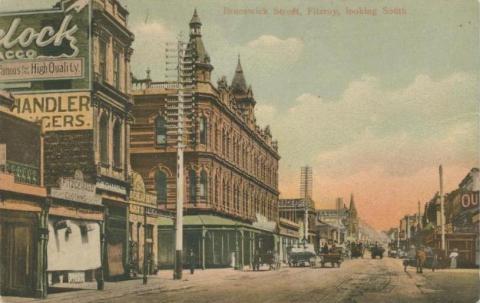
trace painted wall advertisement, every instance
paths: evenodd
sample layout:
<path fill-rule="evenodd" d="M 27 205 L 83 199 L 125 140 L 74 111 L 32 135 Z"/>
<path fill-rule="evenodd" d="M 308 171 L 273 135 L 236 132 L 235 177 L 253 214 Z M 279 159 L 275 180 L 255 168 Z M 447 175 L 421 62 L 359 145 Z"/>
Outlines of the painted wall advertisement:
<path fill-rule="evenodd" d="M 91 31 L 90 27 L 91 9 L 89 0 L 64 0 L 50 10 L 34 11 L 26 11 L 0 14 L 0 82 L 4 88 L 14 88 L 23 91 L 81 90 L 90 88 L 90 39 Z"/>
<path fill-rule="evenodd" d="M 32 121 L 41 121 L 44 131 L 80 130 L 93 129 L 93 112 L 91 104 L 89 92 L 67 92 L 55 93 L 51 93 L 35 94 L 15 94 L 15 105 L 12 111 L 16 116 Z"/>

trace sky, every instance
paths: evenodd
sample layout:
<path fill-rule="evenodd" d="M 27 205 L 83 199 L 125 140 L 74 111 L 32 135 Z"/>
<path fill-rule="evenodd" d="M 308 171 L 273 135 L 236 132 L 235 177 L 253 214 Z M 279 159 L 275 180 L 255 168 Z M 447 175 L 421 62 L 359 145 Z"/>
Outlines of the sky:
<path fill-rule="evenodd" d="M 313 197 L 318 208 L 332 208 L 336 197 L 344 197 L 347 207 L 350 193 L 354 193 L 356 206 L 361 217 L 375 228 L 382 229 L 396 226 L 404 214 L 416 212 L 418 200 L 424 205 L 438 190 L 438 165 L 443 164 L 446 192 L 453 190 L 473 166 L 478 168 L 479 144 L 478 72 L 479 68 L 478 1 L 429 0 L 423 1 L 383 0 L 252 1 L 122 0 L 130 12 L 129 25 L 136 37 L 131 67 L 136 77 L 144 77 L 146 69 L 150 67 L 153 80 L 164 80 L 165 42 L 174 41 L 180 32 L 188 36 L 188 23 L 196 7 L 202 23 L 203 40 L 214 67 L 213 82 L 225 74 L 231 82 L 239 54 L 247 81 L 252 87 L 257 102 L 256 109 L 257 122 L 263 126 L 270 125 L 274 138 L 279 141 L 280 163 L 279 185 L 282 198 L 299 196 L 300 166 L 312 165 L 314 174 Z M 0 8 L 30 8 L 52 4 L 52 0 L 0 0 Z M 246 9 L 257 12 L 267 9 L 268 14 L 238 14 Z M 394 9 L 406 13 L 402 15 L 384 14 L 384 10 Z M 294 15 L 277 15 L 282 10 L 293 10 Z M 349 15 L 348 11 L 369 14 Z M 334 16 L 325 14 L 335 12 Z"/>

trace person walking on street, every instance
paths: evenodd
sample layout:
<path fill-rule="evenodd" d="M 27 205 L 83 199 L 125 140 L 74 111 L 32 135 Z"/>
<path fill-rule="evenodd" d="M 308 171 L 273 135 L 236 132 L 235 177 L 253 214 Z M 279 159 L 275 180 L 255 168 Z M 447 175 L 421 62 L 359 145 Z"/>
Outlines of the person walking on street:
<path fill-rule="evenodd" d="M 190 249 L 189 256 L 190 273 L 193 274 L 194 274 L 194 272 L 196 264 L 195 253 L 194 255 L 193 249 Z"/>
<path fill-rule="evenodd" d="M 426 254 L 424 250 L 423 246 L 419 246 L 419 247 L 416 253 L 416 267 L 417 273 L 423 273 L 423 266 L 426 260 Z"/>
<path fill-rule="evenodd" d="M 455 247 L 449 256 L 449 257 L 451 260 L 450 264 L 450 268 L 457 268 L 457 259 L 459 255 L 458 253 L 458 249 L 456 248 Z"/>

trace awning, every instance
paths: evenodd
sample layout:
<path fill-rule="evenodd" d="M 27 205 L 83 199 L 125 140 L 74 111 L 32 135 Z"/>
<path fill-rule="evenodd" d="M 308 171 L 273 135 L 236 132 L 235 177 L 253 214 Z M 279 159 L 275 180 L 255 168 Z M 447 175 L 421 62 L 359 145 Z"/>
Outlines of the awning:
<path fill-rule="evenodd" d="M 99 224 L 91 221 L 71 220 L 50 219 L 48 224 L 49 238 L 47 249 L 48 263 L 48 267 L 47 271 L 84 271 L 101 267 L 100 230 Z"/>
<path fill-rule="evenodd" d="M 253 227 L 248 224 L 230 219 L 218 216 L 210 215 L 193 215 L 189 216 L 183 216 L 183 225 L 186 226 L 236 226 Z M 169 226 L 173 225 L 173 220 L 168 218 L 163 217 L 159 217 L 158 226 Z"/>

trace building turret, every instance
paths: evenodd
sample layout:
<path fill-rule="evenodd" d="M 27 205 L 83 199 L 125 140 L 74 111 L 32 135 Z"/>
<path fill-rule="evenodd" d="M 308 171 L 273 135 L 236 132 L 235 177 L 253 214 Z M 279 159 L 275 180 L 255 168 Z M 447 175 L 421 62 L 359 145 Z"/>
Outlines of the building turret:
<path fill-rule="evenodd" d="M 253 126 L 255 122 L 254 109 L 256 102 L 254 98 L 253 93 L 251 86 L 247 86 L 243 70 L 241 64 L 240 57 L 239 55 L 237 65 L 231 86 L 231 90 L 235 98 L 237 106 L 241 111 L 248 124 Z"/>
<path fill-rule="evenodd" d="M 190 28 L 190 34 L 189 47 L 192 53 L 194 63 L 195 77 L 196 80 L 199 81 L 209 82 L 211 78 L 211 71 L 213 70 L 213 66 L 210 63 L 210 57 L 207 52 L 204 46 L 202 39 L 201 28 L 202 24 L 199 17 L 196 8 L 189 24 Z"/>

